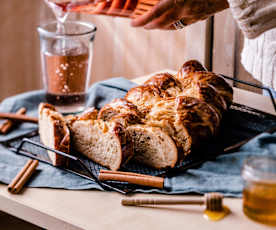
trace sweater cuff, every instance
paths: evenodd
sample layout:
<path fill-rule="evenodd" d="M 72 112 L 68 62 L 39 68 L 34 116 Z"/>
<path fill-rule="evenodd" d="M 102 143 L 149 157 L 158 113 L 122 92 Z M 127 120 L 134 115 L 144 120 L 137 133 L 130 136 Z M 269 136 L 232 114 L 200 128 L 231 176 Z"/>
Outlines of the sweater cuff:
<path fill-rule="evenodd" d="M 255 38 L 264 32 L 275 27 L 276 27 L 276 2 L 271 0 L 228 0 L 233 15 L 237 22 L 240 28 L 243 32 L 246 37 L 250 39 Z"/>

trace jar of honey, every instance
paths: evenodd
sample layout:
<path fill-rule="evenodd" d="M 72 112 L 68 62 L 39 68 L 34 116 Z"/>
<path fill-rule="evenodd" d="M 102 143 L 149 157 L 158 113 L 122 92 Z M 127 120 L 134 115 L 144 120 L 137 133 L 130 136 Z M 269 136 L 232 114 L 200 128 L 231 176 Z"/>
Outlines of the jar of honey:
<path fill-rule="evenodd" d="M 243 192 L 243 210 L 246 215 L 250 218 L 256 221 L 264 223 L 270 225 L 276 225 L 276 157 L 249 157 L 245 162 L 242 172 L 242 176 L 245 181 L 245 184 Z"/>

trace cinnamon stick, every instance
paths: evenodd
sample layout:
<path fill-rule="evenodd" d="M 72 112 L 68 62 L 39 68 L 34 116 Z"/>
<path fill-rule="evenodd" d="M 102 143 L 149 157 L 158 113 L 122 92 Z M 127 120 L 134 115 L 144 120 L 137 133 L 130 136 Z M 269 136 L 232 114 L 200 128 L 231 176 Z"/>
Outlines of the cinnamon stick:
<path fill-rule="evenodd" d="M 8 186 L 8 191 L 10 191 L 11 192 L 16 184 L 17 184 L 20 179 L 24 174 L 30 166 L 33 161 L 31 158 L 30 160 L 28 160 L 24 167 L 22 169 L 16 176 Z"/>
<path fill-rule="evenodd" d="M 19 193 L 22 189 L 23 187 L 32 175 L 34 172 L 39 163 L 38 160 L 29 160 L 23 168 L 17 175 L 14 179 L 9 185 L 8 187 L 8 191 L 14 194 L 15 194 Z"/>
<path fill-rule="evenodd" d="M 11 120 L 8 120 L 4 121 L 0 127 L 0 133 L 5 134 L 6 134 L 11 130 L 15 123 L 15 122 Z M 23 107 L 19 109 L 16 113 L 17 114 L 22 115 L 26 113 L 26 108 Z"/>
<path fill-rule="evenodd" d="M 0 113 L 0 119 L 7 119 L 15 121 L 26 122 L 34 123 L 38 123 L 38 119 L 37 118 L 24 115 L 11 113 Z"/>
<path fill-rule="evenodd" d="M 99 175 L 99 180 L 102 181 L 111 180 L 115 181 L 128 182 L 128 183 L 140 185 L 145 186 L 155 187 L 158 188 L 163 189 L 164 185 L 164 178 L 160 177 L 152 176 L 127 172 L 104 171 L 102 170 Z"/>

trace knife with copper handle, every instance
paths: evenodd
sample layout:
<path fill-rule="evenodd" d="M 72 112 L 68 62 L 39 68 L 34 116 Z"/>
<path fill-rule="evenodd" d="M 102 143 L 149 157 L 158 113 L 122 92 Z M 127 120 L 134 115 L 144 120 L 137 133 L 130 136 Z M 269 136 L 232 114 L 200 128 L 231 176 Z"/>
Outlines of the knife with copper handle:
<path fill-rule="evenodd" d="M 164 187 L 164 178 L 160 177 L 147 175 L 143 174 L 134 173 L 130 172 L 116 171 L 100 170 L 100 172 L 98 178 L 101 181 L 114 181 L 127 182 L 133 184 L 152 187 L 163 189 Z"/>

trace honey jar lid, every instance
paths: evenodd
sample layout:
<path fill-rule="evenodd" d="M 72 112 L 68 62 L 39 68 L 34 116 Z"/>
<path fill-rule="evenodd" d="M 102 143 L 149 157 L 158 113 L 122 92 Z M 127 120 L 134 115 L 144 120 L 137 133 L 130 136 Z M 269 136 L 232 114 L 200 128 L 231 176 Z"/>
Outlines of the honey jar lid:
<path fill-rule="evenodd" d="M 243 179 L 250 181 L 259 182 L 257 183 L 274 184 L 276 187 L 276 157 L 270 156 L 261 156 L 259 157 L 253 156 L 246 159 L 243 167 L 242 174 Z"/>

